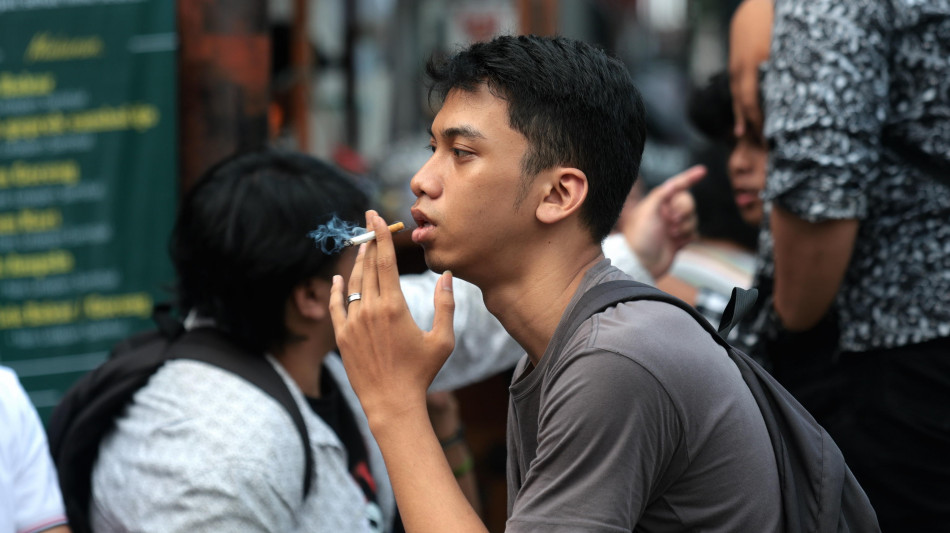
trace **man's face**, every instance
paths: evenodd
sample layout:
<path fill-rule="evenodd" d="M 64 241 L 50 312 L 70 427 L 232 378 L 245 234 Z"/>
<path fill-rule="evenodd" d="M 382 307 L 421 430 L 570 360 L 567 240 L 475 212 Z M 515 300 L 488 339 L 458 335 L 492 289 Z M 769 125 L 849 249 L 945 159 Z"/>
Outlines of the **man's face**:
<path fill-rule="evenodd" d="M 433 154 L 411 180 L 411 187 L 417 199 L 411 211 L 418 226 L 412 233 L 412 240 L 424 247 L 427 265 L 437 273 L 449 269 L 460 277 L 474 282 L 501 274 L 498 269 L 518 260 L 518 249 L 535 219 L 530 200 L 516 208 L 522 177 L 521 161 L 528 147 L 527 139 L 508 126 L 507 103 L 491 94 L 483 84 L 476 92 L 451 91 L 432 123 L 430 142 Z"/>
<path fill-rule="evenodd" d="M 764 142 L 758 132 L 747 126 L 745 135 L 738 139 L 734 145 L 728 161 L 728 174 L 733 189 L 734 199 L 740 214 L 745 223 L 755 226 L 759 225 L 763 216 L 763 203 L 760 196 L 765 186 L 767 167 L 767 150 Z"/>

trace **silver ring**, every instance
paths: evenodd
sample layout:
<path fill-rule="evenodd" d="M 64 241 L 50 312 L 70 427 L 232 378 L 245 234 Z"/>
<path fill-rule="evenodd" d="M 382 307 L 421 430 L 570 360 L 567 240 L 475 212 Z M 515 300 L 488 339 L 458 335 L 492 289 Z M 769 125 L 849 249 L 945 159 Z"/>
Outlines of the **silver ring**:
<path fill-rule="evenodd" d="M 358 293 L 353 293 L 348 295 L 346 299 L 347 304 L 361 299 L 361 294 L 357 292 Z"/>

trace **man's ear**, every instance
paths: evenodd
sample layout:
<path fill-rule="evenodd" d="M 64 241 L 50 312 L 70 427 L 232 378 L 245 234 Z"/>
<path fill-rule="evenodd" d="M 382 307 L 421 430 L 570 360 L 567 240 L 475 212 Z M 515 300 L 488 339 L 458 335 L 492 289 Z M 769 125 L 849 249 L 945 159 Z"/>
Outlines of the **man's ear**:
<path fill-rule="evenodd" d="M 293 305 L 299 314 L 303 317 L 312 320 L 319 321 L 327 319 L 329 316 L 330 282 L 320 278 L 314 277 L 294 287 L 291 297 Z"/>
<path fill-rule="evenodd" d="M 541 222 L 550 224 L 557 222 L 568 217 L 579 210 L 585 199 L 588 191 L 588 181 L 585 173 L 577 168 L 569 167 L 558 167 L 550 171 L 548 180 L 542 182 L 544 187 L 542 200 L 536 211 L 536 215 Z"/>

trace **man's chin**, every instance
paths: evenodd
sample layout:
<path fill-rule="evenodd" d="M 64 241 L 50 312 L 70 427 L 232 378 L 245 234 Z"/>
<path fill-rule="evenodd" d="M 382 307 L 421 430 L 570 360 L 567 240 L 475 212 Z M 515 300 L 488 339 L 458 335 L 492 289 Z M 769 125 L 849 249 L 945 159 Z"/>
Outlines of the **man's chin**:
<path fill-rule="evenodd" d="M 465 275 L 469 270 L 462 265 L 455 263 L 451 264 L 443 259 L 435 257 L 431 254 L 426 253 L 425 259 L 428 269 L 437 274 L 442 274 L 446 271 L 451 271 L 454 278 L 464 280 L 470 282 L 474 282 Z"/>
<path fill-rule="evenodd" d="M 431 253 L 427 249 L 424 254 L 425 261 L 428 269 L 438 274 L 441 274 L 447 270 L 450 270 L 450 268 Z"/>

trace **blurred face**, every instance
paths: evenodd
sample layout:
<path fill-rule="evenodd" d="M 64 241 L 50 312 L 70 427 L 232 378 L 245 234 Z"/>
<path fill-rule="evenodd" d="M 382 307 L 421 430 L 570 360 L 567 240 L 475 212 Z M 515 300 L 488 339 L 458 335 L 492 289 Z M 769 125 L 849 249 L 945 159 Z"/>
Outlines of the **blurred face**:
<path fill-rule="evenodd" d="M 295 293 L 302 287 L 308 290 L 313 298 L 314 306 L 299 307 L 298 294 L 292 294 L 287 299 L 285 310 L 285 324 L 288 330 L 298 337 L 314 339 L 319 339 L 321 348 L 317 352 L 322 355 L 336 348 L 335 333 L 329 315 L 329 301 L 331 286 L 331 280 L 325 276 L 315 276 L 294 289 Z M 357 247 L 348 247 L 342 251 L 332 273 L 343 277 L 345 286 L 354 267 L 357 254 Z M 275 354 L 279 355 L 284 352 L 285 345 L 273 348 Z M 320 307 L 319 311 L 316 306 Z"/>
<path fill-rule="evenodd" d="M 449 268 L 461 278 L 477 283 L 500 274 L 500 268 L 525 260 L 519 248 L 534 219 L 534 210 L 527 202 L 520 207 L 515 205 L 522 177 L 521 162 L 528 146 L 526 138 L 508 126 L 507 104 L 482 87 L 474 93 L 452 90 L 432 123 L 430 143 L 432 156 L 411 180 L 411 188 L 417 199 L 412 208 L 413 217 L 418 227 L 413 231 L 412 240 L 424 248 L 427 265 L 438 273 Z"/>
<path fill-rule="evenodd" d="M 767 166 L 767 152 L 764 141 L 759 134 L 747 126 L 745 135 L 737 140 L 733 148 L 728 161 L 728 172 L 734 195 L 735 202 L 744 221 L 750 225 L 759 226 L 763 216 L 763 203 L 760 196 L 765 185 Z"/>

